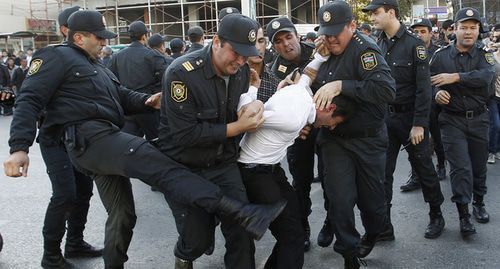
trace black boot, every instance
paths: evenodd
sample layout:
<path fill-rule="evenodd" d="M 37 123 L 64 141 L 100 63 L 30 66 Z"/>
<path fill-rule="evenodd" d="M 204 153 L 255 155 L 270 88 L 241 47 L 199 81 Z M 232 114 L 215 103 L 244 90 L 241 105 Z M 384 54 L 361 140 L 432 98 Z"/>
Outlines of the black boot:
<path fill-rule="evenodd" d="M 268 228 L 270 224 L 284 209 L 287 203 L 285 200 L 280 201 L 274 204 L 265 205 L 263 204 L 246 204 L 240 201 L 223 196 L 219 202 L 216 209 L 217 212 L 231 217 L 238 223 L 257 240 L 260 240 Z"/>
<path fill-rule="evenodd" d="M 3 237 L 1 235 L 0 233 L 0 253 L 3 247 Z"/>
<path fill-rule="evenodd" d="M 438 177 L 438 179 L 441 181 L 446 179 L 446 169 L 444 164 L 439 164 L 436 166 L 436 170 Z"/>
<path fill-rule="evenodd" d="M 432 239 L 439 237 L 442 233 L 444 229 L 445 223 L 442 213 L 439 206 L 435 209 L 431 208 L 431 212 L 429 213 L 430 219 L 430 221 L 426 229 L 424 236 L 425 238 Z"/>
<path fill-rule="evenodd" d="M 357 257 L 344 257 L 344 268 L 347 269 L 359 269 L 361 265 L 365 266 L 365 267 L 367 266 L 366 262 L 362 260 Z"/>
<path fill-rule="evenodd" d="M 486 210 L 483 198 L 483 196 L 475 195 L 474 196 L 474 201 L 472 205 L 473 209 L 473 213 L 475 220 L 479 223 L 485 223 L 489 222 L 489 215 Z"/>
<path fill-rule="evenodd" d="M 317 242 L 318 245 L 325 248 L 330 246 L 334 238 L 334 235 L 328 215 L 325 219 L 324 224 L 318 235 Z"/>
<path fill-rule="evenodd" d="M 365 233 L 361 239 L 359 250 L 359 255 L 357 255 L 361 258 L 363 258 L 369 255 L 371 252 L 377 241 L 378 234 L 371 234 Z"/>
<path fill-rule="evenodd" d="M 71 269 L 75 267 L 72 264 L 65 260 L 63 256 L 59 247 L 50 247 L 44 246 L 44 251 L 41 263 L 41 267 L 45 269 Z"/>
<path fill-rule="evenodd" d="M 456 203 L 459 215 L 460 221 L 460 231 L 463 237 L 466 237 L 476 233 L 475 226 L 471 223 L 470 216 L 468 209 L 468 204 L 464 204 Z"/>
<path fill-rule="evenodd" d="M 73 239 L 69 238 L 66 241 L 64 258 L 75 258 L 94 257 L 98 257 L 102 256 L 103 250 L 102 248 L 97 248 L 91 245 L 86 242 L 81 238 L 77 239 Z"/>
<path fill-rule="evenodd" d="M 192 261 L 189 261 L 181 259 L 176 257 L 175 264 L 175 269 L 193 269 L 193 265 Z"/>
<path fill-rule="evenodd" d="M 421 185 L 418 177 L 415 171 L 412 169 L 410 173 L 409 177 L 406 183 L 400 187 L 401 191 L 403 192 L 407 192 L 419 189 L 421 188 Z"/>
<path fill-rule="evenodd" d="M 303 220 L 304 230 L 305 237 L 304 244 L 304 251 L 307 252 L 310 250 L 311 243 L 310 242 L 310 236 L 311 232 L 309 223 L 307 218 Z"/>
<path fill-rule="evenodd" d="M 122 265 L 118 265 L 120 266 L 105 266 L 105 269 L 124 269 L 124 266 Z"/>
<path fill-rule="evenodd" d="M 393 226 L 391 222 L 391 209 L 392 205 L 390 204 L 388 205 L 387 206 L 387 220 L 385 229 L 378 235 L 376 240 L 377 242 L 382 241 L 394 241 L 395 239 Z"/>

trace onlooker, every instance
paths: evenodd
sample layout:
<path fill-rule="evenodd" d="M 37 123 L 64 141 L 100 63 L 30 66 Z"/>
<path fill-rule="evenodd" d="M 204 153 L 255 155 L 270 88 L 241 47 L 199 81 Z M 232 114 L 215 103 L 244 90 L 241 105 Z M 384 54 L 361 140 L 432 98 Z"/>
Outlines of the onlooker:
<path fill-rule="evenodd" d="M 28 66 L 30 65 L 33 53 L 33 49 L 31 48 L 30 47 L 27 51 L 26 57 Z"/>
<path fill-rule="evenodd" d="M 22 83 L 24 80 L 28 71 L 29 67 L 27 63 L 27 60 L 25 56 L 24 56 L 20 58 L 20 66 L 14 70 L 14 72 L 12 78 L 12 88 L 16 94 L 17 96 L 17 92 L 21 87 Z"/>
<path fill-rule="evenodd" d="M 102 50 L 102 56 L 101 61 L 103 65 L 108 66 L 108 64 L 112 57 L 113 53 L 113 52 L 110 46 L 104 46 Z"/>
<path fill-rule="evenodd" d="M 0 64 L 6 65 L 6 64 L 8 57 L 8 51 L 6 50 L 2 50 L 2 55 L 0 59 Z"/>
<path fill-rule="evenodd" d="M 184 41 L 179 38 L 175 38 L 171 40 L 169 45 L 172 52 L 172 53 L 171 57 L 175 59 L 183 55 L 185 50 L 185 45 Z"/>
<path fill-rule="evenodd" d="M 316 41 L 317 36 L 316 32 L 308 32 L 305 37 L 305 40 L 303 41 L 310 43 L 314 43 L 315 39 Z"/>
<path fill-rule="evenodd" d="M 20 50 L 22 51 L 20 51 L 17 53 L 17 57 L 15 58 L 14 63 L 16 66 L 20 66 L 21 58 L 24 57 L 24 51 Z"/>
<path fill-rule="evenodd" d="M 375 41 L 377 41 L 377 39 L 376 37 L 372 35 L 372 27 L 367 23 L 363 23 L 359 28 L 360 31 L 364 34 L 368 36 L 374 40 Z"/>
<path fill-rule="evenodd" d="M 449 45 L 450 41 L 454 39 L 454 24 L 453 20 L 447 20 L 443 22 L 439 31 L 439 39 L 435 41 L 437 45 L 442 46 Z"/>
<path fill-rule="evenodd" d="M 492 49 L 496 50 L 493 54 L 496 61 L 495 65 L 496 71 L 494 82 L 492 86 L 494 91 L 494 96 L 490 100 L 488 106 L 489 106 L 490 118 L 489 146 L 489 154 L 487 162 L 490 164 L 496 163 L 495 159 L 500 159 L 499 147 L 500 145 L 500 81 L 500 22 L 494 26 L 492 33 L 492 37 L 490 45 Z"/>

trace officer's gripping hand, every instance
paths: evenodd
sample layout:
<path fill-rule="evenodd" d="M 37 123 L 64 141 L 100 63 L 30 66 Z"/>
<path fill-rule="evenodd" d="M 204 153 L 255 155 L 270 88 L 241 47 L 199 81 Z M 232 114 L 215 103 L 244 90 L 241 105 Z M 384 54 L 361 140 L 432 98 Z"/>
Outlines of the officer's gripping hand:
<path fill-rule="evenodd" d="M 420 143 L 424 138 L 424 128 L 419 126 L 413 126 L 410 132 L 410 140 L 413 145 L 416 145 Z"/>
<path fill-rule="evenodd" d="M 313 101 L 314 101 L 316 105 L 316 109 L 324 110 L 325 108 L 330 106 L 332 99 L 340 94 L 342 89 L 342 81 L 338 80 L 337 81 L 333 81 L 328 83 L 324 85 L 318 90 L 314 96 Z"/>
<path fill-rule="evenodd" d="M 259 75 L 256 70 L 252 68 L 251 70 L 250 68 L 250 86 L 253 86 L 257 88 L 257 90 L 260 86 L 261 82 L 261 77 L 260 79 Z"/>
<path fill-rule="evenodd" d="M 29 158 L 27 153 L 23 151 L 19 151 L 12 153 L 9 157 L 4 163 L 4 171 L 6 176 L 13 177 L 21 177 L 19 176 L 27 177 L 29 162 Z"/>
<path fill-rule="evenodd" d="M 307 126 L 304 126 L 301 130 L 299 134 L 299 136 L 302 140 L 306 140 L 308 136 L 310 133 L 311 129 L 312 129 L 310 125 L 305 125 Z"/>
<path fill-rule="evenodd" d="M 439 90 L 436 94 L 435 99 L 437 103 L 441 105 L 445 105 L 449 104 L 451 96 L 450 95 L 447 91 L 443 90 Z"/>
<path fill-rule="evenodd" d="M 285 77 L 285 79 L 281 81 L 280 82 L 278 85 L 277 90 L 279 90 L 285 87 L 293 84 L 297 84 L 299 81 L 301 76 L 299 70 L 297 70 L 299 69 L 295 70 Z"/>
<path fill-rule="evenodd" d="M 161 107 L 161 100 L 162 92 L 160 92 L 152 95 L 146 100 L 145 105 L 152 107 L 156 109 L 160 109 Z"/>
<path fill-rule="evenodd" d="M 432 76 L 431 77 L 431 81 L 432 85 L 440 87 L 441 86 L 456 83 L 460 82 L 460 77 L 458 73 L 443 73 Z"/>

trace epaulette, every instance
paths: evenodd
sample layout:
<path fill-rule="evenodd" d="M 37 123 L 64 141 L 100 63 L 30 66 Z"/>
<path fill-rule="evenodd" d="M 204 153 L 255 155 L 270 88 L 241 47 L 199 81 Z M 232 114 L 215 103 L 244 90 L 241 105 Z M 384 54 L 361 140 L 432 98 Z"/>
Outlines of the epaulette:
<path fill-rule="evenodd" d="M 190 72 L 203 66 L 204 64 L 204 59 L 201 58 L 201 57 L 197 57 L 199 58 L 187 59 L 181 64 L 184 69 L 188 72 Z"/>
<path fill-rule="evenodd" d="M 355 33 L 353 36 L 353 37 L 357 44 L 361 46 L 362 50 L 364 50 L 370 47 L 371 44 L 376 46 L 376 45 L 373 40 L 371 42 L 362 36 L 361 34 Z"/>

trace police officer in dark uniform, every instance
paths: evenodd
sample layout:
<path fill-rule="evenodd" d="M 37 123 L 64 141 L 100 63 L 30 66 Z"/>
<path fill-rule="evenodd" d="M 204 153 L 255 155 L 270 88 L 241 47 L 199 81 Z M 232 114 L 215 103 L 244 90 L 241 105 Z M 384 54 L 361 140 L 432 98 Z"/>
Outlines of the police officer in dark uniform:
<path fill-rule="evenodd" d="M 271 66 L 271 69 L 278 78 L 283 79 L 292 72 L 295 68 L 299 68 L 301 72 L 310 61 L 314 50 L 314 44 L 306 42 L 300 42 L 296 29 L 292 22 L 286 17 L 279 17 L 269 22 L 266 29 L 268 37 L 278 55 Z M 292 146 L 287 149 L 287 158 L 290 172 L 293 178 L 292 184 L 297 192 L 302 213 L 302 219 L 305 232 L 305 251 L 310 250 L 310 229 L 308 218 L 311 212 L 311 202 L 310 195 L 311 185 L 314 179 L 314 164 L 315 146 L 317 131 L 315 128 L 306 139 L 297 138 Z M 328 222 L 328 215 L 325 219 L 323 227 L 318 236 L 318 245 L 324 247 L 328 247 L 333 240 L 333 232 Z M 319 155 L 318 160 L 318 165 L 319 177 L 321 177 L 322 165 L 321 158 Z M 327 213 L 328 197 L 324 194 L 325 201 L 324 206 Z"/>
<path fill-rule="evenodd" d="M 161 78 L 170 64 L 172 63 L 174 59 L 165 55 L 165 38 L 161 35 L 155 32 L 148 40 L 148 44 L 155 54 L 154 56 L 156 68 L 155 69 L 160 73 L 157 75 Z M 161 85 L 162 81 L 160 78 L 155 85 L 155 92 L 161 91 Z"/>
<path fill-rule="evenodd" d="M 202 27 L 198 26 L 194 26 L 190 28 L 189 28 L 187 32 L 188 37 L 190 42 L 191 42 L 190 48 L 186 51 L 186 54 L 189 53 L 202 49 L 203 49 L 204 45 L 204 32 Z"/>
<path fill-rule="evenodd" d="M 495 60 L 493 54 L 482 49 L 476 43 L 481 26 L 479 13 L 476 9 L 466 7 L 458 11 L 455 18 L 455 29 L 456 39 L 453 43 L 438 50 L 431 61 L 431 82 L 436 88 L 435 100 L 441 106 L 442 111 L 439 115 L 439 123 L 446 157 L 450 165 L 450 176 L 453 195 L 452 200 L 457 206 L 460 222 L 460 232 L 464 237 L 476 233 L 475 227 L 470 221 L 468 205 L 473 198 L 473 213 L 477 222 L 484 223 L 489 222 L 489 216 L 485 209 L 484 196 L 487 191 L 486 182 L 487 170 L 489 117 L 486 106 L 490 95 L 489 88 L 495 73 Z"/>
<path fill-rule="evenodd" d="M 188 167 L 209 182 L 213 182 L 221 188 L 223 193 L 238 200 L 245 202 L 247 198 L 245 190 L 236 161 L 238 154 L 239 134 L 258 127 L 262 122 L 262 109 L 253 116 L 245 112 L 238 117 L 236 109 L 241 95 L 248 90 L 250 79 L 250 70 L 246 62 L 248 56 L 258 56 L 255 45 L 257 32 L 259 26 L 257 22 L 240 14 L 229 14 L 220 22 L 218 31 L 211 45 L 177 59 L 169 68 L 164 78 L 159 146 L 165 154 Z M 192 262 L 203 254 L 211 245 L 214 239 L 215 222 L 213 214 L 193 207 L 180 204 L 166 197 L 172 209 L 180 235 L 174 251 L 176 258 L 176 268 L 191 268 Z M 253 239 L 230 219 L 221 217 L 221 228 L 226 240 L 225 268 L 242 269 L 255 268 Z"/>
<path fill-rule="evenodd" d="M 162 78 L 164 70 L 162 66 L 157 64 L 158 61 L 164 61 L 151 49 L 146 47 L 147 41 L 147 36 L 150 31 L 142 21 L 135 21 L 130 24 L 128 31 L 130 35 L 131 43 L 129 46 L 121 50 L 113 56 L 108 66 L 110 70 L 114 73 L 122 84 L 131 90 L 144 93 L 153 94 L 161 91 L 161 87 L 158 86 Z M 145 136 L 148 141 L 158 137 L 159 115 L 158 111 L 149 111 L 149 112 L 127 116 L 123 131 L 141 137 Z"/>
<path fill-rule="evenodd" d="M 392 198 L 393 176 L 396 166 L 397 157 L 402 145 L 408 153 L 410 161 L 421 182 L 424 199 L 430 206 L 430 221 L 425 232 L 425 238 L 436 238 L 440 236 L 444 227 L 444 220 L 440 207 L 444 200 L 437 175 L 432 162 L 428 133 L 429 118 L 432 88 L 430 83 L 429 64 L 429 58 L 423 41 L 406 28 L 399 20 L 399 8 L 396 0 L 374 0 L 362 10 L 370 13 L 374 27 L 383 31 L 378 40 L 378 44 L 386 60 L 390 67 L 396 83 L 396 97 L 394 101 L 389 102 L 389 114 L 387 118 L 387 124 L 389 143 L 387 154 L 385 181 L 385 190 L 388 216 L 389 222 L 385 232 L 375 240 L 394 240 L 394 232 L 390 217 L 390 211 Z M 364 244 L 373 245 L 374 235 L 366 234 L 363 239 Z M 368 255 L 369 252 L 361 255 Z"/>
<path fill-rule="evenodd" d="M 386 226 L 386 210 L 383 184 L 387 145 L 387 134 L 384 119 L 387 109 L 387 103 L 393 100 L 395 93 L 395 83 L 390 74 L 390 70 L 379 49 L 372 39 L 356 30 L 351 7 L 345 1 L 335 1 L 324 4 L 317 13 L 320 26 L 318 33 L 331 54 L 329 60 L 321 66 L 312 89 L 317 89 L 314 99 L 318 108 L 322 109 L 331 102 L 333 97 L 340 95 L 353 99 L 358 105 L 359 109 L 349 120 L 336 126 L 333 131 L 325 128 L 320 129 L 318 139 L 324 163 L 324 183 L 327 194 L 330 200 L 329 211 L 336 238 L 334 249 L 345 258 L 345 268 L 360 268 L 360 262 L 358 257 L 365 246 L 360 245 L 360 236 L 355 227 L 354 206 L 358 207 L 361 212 L 362 223 L 367 233 L 378 235 Z"/>
<path fill-rule="evenodd" d="M 234 219 L 256 238 L 260 238 L 267 229 L 269 224 L 283 209 L 283 204 L 259 206 L 245 204 L 225 196 L 216 185 L 201 178 L 164 155 L 142 138 L 119 131 L 124 123 L 124 114 L 159 108 L 161 93 L 153 95 L 132 91 L 121 86 L 114 74 L 98 62 L 97 58 L 101 49 L 106 43 L 106 39 L 115 38 L 115 34 L 106 30 L 102 15 L 96 11 L 77 11 L 70 17 L 68 23 L 70 30 L 68 37 L 68 45 L 49 46 L 37 51 L 33 58 L 29 72 L 16 101 L 16 108 L 12 122 L 9 142 L 11 155 L 4 163 L 5 175 L 13 177 L 26 176 L 29 163 L 28 150 L 32 144 L 36 133 L 36 122 L 38 113 L 45 108 L 47 112 L 44 124 L 49 131 L 46 135 L 53 141 L 63 140 L 71 162 L 80 170 L 92 176 L 98 189 L 102 201 L 108 213 L 108 220 L 106 221 L 104 259 L 106 268 L 122 268 L 128 258 L 126 254 L 131 238 L 136 219 L 133 196 L 129 177 L 138 178 L 148 184 L 153 185 L 171 199 L 183 203 L 197 206 L 211 212 L 216 212 Z"/>
<path fill-rule="evenodd" d="M 221 9 L 218 15 L 219 19 L 219 23 L 226 15 L 235 14 L 241 14 L 241 13 L 237 8 L 231 7 L 227 7 L 222 9 Z"/>
<path fill-rule="evenodd" d="M 440 131 L 437 119 L 441 108 L 432 99 L 431 105 L 429 129 L 433 142 L 433 147 L 437 157 L 436 171 L 439 179 L 442 180 L 446 179 L 445 158 L 444 153 L 444 149 L 442 144 Z M 422 39 L 427 50 L 429 60 L 433 56 L 435 52 L 439 47 L 432 40 L 432 24 L 430 20 L 426 18 L 418 19 L 411 27 L 416 34 Z M 415 190 L 420 188 L 420 182 L 414 169 L 412 168 L 408 181 L 403 185 L 400 188 L 403 192 Z"/>

